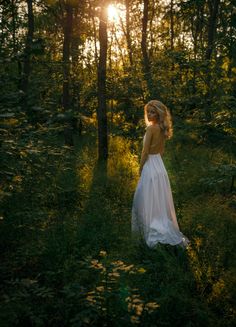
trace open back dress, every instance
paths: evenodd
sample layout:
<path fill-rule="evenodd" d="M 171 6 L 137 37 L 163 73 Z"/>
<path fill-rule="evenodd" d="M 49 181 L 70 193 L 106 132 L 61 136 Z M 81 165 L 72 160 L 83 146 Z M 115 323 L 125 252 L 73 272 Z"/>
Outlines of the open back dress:
<path fill-rule="evenodd" d="M 170 184 L 167 172 L 164 165 L 160 152 L 163 152 L 164 143 L 159 126 L 159 129 L 153 126 L 148 126 L 143 141 L 143 148 L 141 160 L 141 174 L 133 199 L 131 227 L 132 233 L 141 236 L 149 247 L 153 247 L 158 243 L 174 245 L 180 244 L 183 248 L 188 245 L 189 241 L 187 237 L 183 235 L 179 228 L 176 216 Z M 159 146 L 159 153 L 152 153 L 158 151 Z M 158 140 L 160 141 L 158 145 Z"/>

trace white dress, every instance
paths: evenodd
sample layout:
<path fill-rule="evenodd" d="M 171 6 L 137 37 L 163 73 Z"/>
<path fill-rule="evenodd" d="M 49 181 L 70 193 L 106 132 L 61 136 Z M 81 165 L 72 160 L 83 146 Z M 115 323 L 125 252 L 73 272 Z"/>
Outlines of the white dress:
<path fill-rule="evenodd" d="M 189 240 L 180 232 L 176 216 L 170 184 L 167 172 L 160 154 L 149 154 L 147 159 L 144 164 L 140 178 L 133 199 L 131 228 L 132 233 L 142 237 L 150 248 L 154 247 L 158 243 L 174 245 L 180 244 L 183 248 L 189 244 Z"/>

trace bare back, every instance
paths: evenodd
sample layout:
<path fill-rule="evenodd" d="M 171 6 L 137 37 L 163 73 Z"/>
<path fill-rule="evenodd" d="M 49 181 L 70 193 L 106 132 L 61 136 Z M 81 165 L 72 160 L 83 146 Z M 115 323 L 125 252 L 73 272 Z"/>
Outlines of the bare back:
<path fill-rule="evenodd" d="M 144 138 L 142 153 L 141 157 L 140 168 L 142 169 L 143 166 L 146 160 L 147 160 L 148 154 L 160 154 L 162 155 L 164 151 L 165 140 L 164 135 L 159 125 L 158 124 L 154 124 L 147 127 L 146 132 Z"/>

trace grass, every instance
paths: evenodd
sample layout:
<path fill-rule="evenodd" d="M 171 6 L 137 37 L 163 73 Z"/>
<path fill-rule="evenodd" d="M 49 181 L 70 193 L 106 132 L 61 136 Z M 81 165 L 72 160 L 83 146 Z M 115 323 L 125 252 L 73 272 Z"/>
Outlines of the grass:
<path fill-rule="evenodd" d="M 220 157 L 230 161 L 229 154 L 217 148 L 209 148 L 203 144 L 197 145 L 191 137 L 181 135 L 177 133 L 175 138 L 167 144 L 164 160 L 170 178 L 180 229 L 191 239 L 191 247 L 186 251 L 180 248 L 167 245 L 159 245 L 154 249 L 149 249 L 144 243 L 138 243 L 131 238 L 130 229 L 131 210 L 133 196 L 138 179 L 138 154 L 140 150 L 140 142 L 119 136 L 110 136 L 109 162 L 105 168 L 97 164 L 96 144 L 93 136 L 77 137 L 74 149 L 62 148 L 62 138 L 55 134 L 43 137 L 43 145 L 36 145 L 41 152 L 37 157 L 35 153 L 28 153 L 25 148 L 20 148 L 27 153 L 17 163 L 13 160 L 10 164 L 16 172 L 9 183 L 14 189 L 4 191 L 10 195 L 2 197 L 1 244 L 4 249 L 1 267 L 1 277 L 2 281 L 0 319 L 1 326 L 152 326 L 233 326 L 235 317 L 235 296 L 233 290 L 235 283 L 235 211 L 231 205 L 234 195 L 226 192 L 227 187 L 218 183 L 213 189 L 203 183 L 208 174 L 207 167 L 216 165 Z"/>

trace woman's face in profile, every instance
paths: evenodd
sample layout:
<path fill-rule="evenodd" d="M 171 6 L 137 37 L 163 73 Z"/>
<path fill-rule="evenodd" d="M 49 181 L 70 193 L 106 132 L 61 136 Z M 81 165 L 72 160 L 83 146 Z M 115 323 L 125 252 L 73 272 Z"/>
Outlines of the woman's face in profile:
<path fill-rule="evenodd" d="M 147 115 L 148 121 L 153 122 L 151 121 L 156 122 L 157 120 L 157 114 L 155 109 L 151 107 L 147 109 Z"/>

